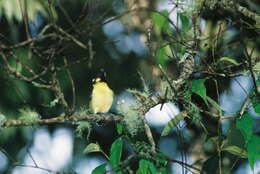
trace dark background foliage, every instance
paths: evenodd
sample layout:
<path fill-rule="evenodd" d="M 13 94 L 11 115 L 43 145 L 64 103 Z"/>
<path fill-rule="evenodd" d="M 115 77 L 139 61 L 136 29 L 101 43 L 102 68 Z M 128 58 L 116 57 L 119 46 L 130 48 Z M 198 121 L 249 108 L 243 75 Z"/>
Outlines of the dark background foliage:
<path fill-rule="evenodd" d="M 0 5 L 0 82 L 1 95 L 0 100 L 0 151 L 0 173 L 54 173 L 58 171 L 84 173 L 91 173 L 96 166 L 107 162 L 106 171 L 111 173 L 113 166 L 116 173 L 204 173 L 259 173 L 260 142 L 259 133 L 259 115 L 260 111 L 259 92 L 260 55 L 259 50 L 260 7 L 258 1 L 205 1 L 201 0 L 185 1 L 105 0 L 70 1 L 66 0 L 47 1 L 37 0 L 1 0 Z M 115 97 L 112 109 L 113 116 L 124 115 L 121 125 L 108 119 L 107 123 L 101 126 L 97 125 L 88 110 L 91 92 L 91 80 L 102 67 L 107 73 L 109 86 L 115 91 Z M 89 123 L 77 119 L 63 120 L 54 124 L 45 123 L 38 125 L 41 120 L 82 114 Z M 105 166 L 101 166 L 95 173 L 102 173 Z M 153 140 L 157 150 L 153 151 Z M 187 116 L 178 115 L 179 111 Z M 161 157 L 161 152 L 168 157 Z M 104 121 L 108 116 L 100 118 Z M 31 126 L 22 126 L 23 123 Z M 32 80 L 36 75 L 41 75 Z M 166 124 L 172 119 L 171 124 Z M 38 84 L 49 86 L 43 87 Z M 160 110 L 162 104 L 164 109 Z"/>

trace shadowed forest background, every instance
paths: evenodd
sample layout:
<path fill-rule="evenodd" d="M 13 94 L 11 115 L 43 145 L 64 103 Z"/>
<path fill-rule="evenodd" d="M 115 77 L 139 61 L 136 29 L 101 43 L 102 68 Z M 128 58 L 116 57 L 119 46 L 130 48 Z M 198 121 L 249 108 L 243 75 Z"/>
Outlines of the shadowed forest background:
<path fill-rule="evenodd" d="M 102 174 L 100 173 L 136 174 L 243 174 L 260 174 L 260 32 L 260 2 L 255 0 L 131 0 L 0 0 L 0 173 L 24 174 L 31 173 L 43 174 L 53 173 Z M 89 109 L 89 105 L 92 87 L 92 80 L 100 69 L 106 70 L 108 83 L 115 95 L 113 105 L 108 114 L 93 114 Z"/>

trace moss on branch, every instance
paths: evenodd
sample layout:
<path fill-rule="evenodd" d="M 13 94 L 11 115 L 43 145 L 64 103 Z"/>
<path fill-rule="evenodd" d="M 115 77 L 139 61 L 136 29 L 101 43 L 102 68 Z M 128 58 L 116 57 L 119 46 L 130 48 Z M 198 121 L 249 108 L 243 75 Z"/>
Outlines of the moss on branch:
<path fill-rule="evenodd" d="M 24 126 L 30 126 L 45 125 L 62 123 L 75 124 L 81 121 L 86 121 L 92 123 L 102 123 L 119 122 L 123 120 L 123 116 L 121 115 L 117 115 L 109 113 L 105 114 L 75 114 L 69 117 L 59 116 L 51 118 L 45 119 L 40 119 L 34 122 L 28 122 L 23 120 L 15 119 L 10 119 L 5 121 L 1 126 L 2 128 L 6 128 Z"/>

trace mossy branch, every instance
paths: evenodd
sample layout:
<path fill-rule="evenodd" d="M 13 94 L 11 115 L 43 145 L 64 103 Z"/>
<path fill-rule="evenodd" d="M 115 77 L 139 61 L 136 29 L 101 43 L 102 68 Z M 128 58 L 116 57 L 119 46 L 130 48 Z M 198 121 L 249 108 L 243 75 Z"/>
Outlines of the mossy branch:
<path fill-rule="evenodd" d="M 255 21 L 255 27 L 259 28 L 260 24 L 260 17 L 257 13 L 253 12 L 247 8 L 240 5 L 238 2 L 230 0 L 225 0 L 219 1 L 211 0 L 209 1 L 203 1 L 203 4 L 207 6 L 208 7 L 213 8 L 219 6 L 217 7 L 221 7 L 226 10 L 236 11 L 249 18 Z"/>
<path fill-rule="evenodd" d="M 104 123 L 119 122 L 123 120 L 123 116 L 121 115 L 117 115 L 109 113 L 105 114 L 75 114 L 69 117 L 59 116 L 51 118 L 45 119 L 41 119 L 37 120 L 34 122 L 28 122 L 23 120 L 15 119 L 7 119 L 1 126 L 2 128 L 6 128 L 24 126 L 30 126 L 45 125 L 62 123 L 75 124 L 81 121 L 86 121 L 92 123 Z"/>

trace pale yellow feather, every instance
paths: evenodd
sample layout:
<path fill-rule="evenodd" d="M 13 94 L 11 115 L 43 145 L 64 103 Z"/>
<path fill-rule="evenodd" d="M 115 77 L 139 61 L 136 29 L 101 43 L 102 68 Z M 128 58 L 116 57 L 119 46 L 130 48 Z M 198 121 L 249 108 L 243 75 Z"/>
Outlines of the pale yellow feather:
<path fill-rule="evenodd" d="M 93 89 L 91 97 L 90 107 L 93 113 L 104 113 L 108 112 L 111 106 L 112 106 L 113 100 L 113 92 L 105 82 L 95 82 L 97 83 L 93 84 Z"/>

